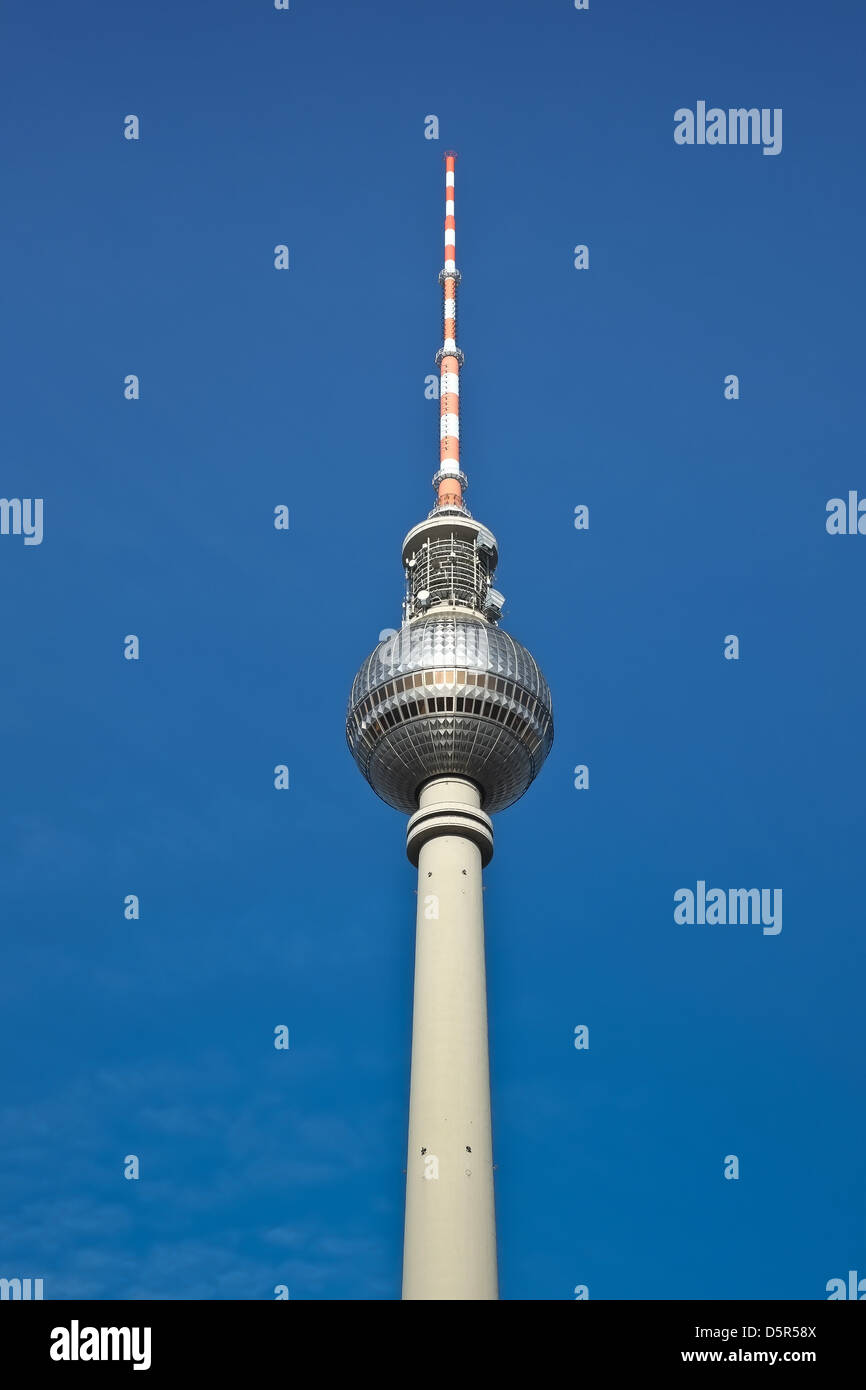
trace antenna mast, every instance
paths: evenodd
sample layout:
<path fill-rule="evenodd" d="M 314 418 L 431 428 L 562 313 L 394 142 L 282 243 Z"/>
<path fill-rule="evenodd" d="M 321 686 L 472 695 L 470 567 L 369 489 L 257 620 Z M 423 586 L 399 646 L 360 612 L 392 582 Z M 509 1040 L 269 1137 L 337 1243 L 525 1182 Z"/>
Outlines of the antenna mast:
<path fill-rule="evenodd" d="M 445 182 L 444 265 L 438 277 L 443 288 L 443 344 L 436 354 L 436 362 L 440 370 L 440 467 L 433 480 L 437 493 L 436 512 L 446 508 L 464 511 L 463 492 L 467 485 L 467 478 L 460 468 L 459 445 L 459 375 L 464 360 L 463 355 L 456 342 L 457 312 L 457 289 L 461 276 L 456 266 L 455 176 L 456 153 L 448 150 L 445 155 L 446 171 Z"/>

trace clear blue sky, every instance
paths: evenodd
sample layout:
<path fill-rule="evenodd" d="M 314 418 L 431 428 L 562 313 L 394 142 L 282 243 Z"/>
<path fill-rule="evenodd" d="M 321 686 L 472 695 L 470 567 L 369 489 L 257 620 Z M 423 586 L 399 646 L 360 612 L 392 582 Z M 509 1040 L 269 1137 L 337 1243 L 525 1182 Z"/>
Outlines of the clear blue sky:
<path fill-rule="evenodd" d="M 44 1277 L 46 1297 L 268 1298 L 284 1282 L 294 1299 L 393 1299 L 399 1295 L 415 895 L 400 816 L 375 799 L 344 748 L 344 705 L 356 666 L 399 615 L 401 537 L 431 506 L 439 408 L 422 391 L 439 337 L 443 149 L 457 148 L 464 454 L 472 509 L 499 537 L 506 627 L 533 650 L 554 689 L 556 744 L 525 800 L 497 818 L 497 854 L 485 875 L 502 1297 L 564 1300 L 585 1283 L 592 1298 L 824 1297 L 827 1279 L 866 1268 L 863 1091 L 863 537 L 828 537 L 825 502 L 866 486 L 862 439 L 863 318 L 862 11 L 849 1 L 709 5 L 511 0 L 430 5 L 296 0 L 281 14 L 267 0 L 7 7 L 0 84 L 5 117 L 3 496 L 45 498 L 43 544 L 1 535 L 3 677 L 0 1275 Z M 784 109 L 783 152 L 674 145 L 674 110 L 697 103 Z M 783 931 L 675 924 L 673 892 L 697 883 L 784 889 Z M 123 400 L 125 374 L 141 376 L 141 400 Z M 287 535 L 270 524 L 278 503 L 292 509 Z M 127 633 L 141 637 L 140 662 L 122 659 Z M 290 246 L 291 270 L 273 270 L 275 244 Z M 290 766 L 291 790 L 273 790 L 275 764 Z M 123 919 L 128 893 L 141 895 L 141 921 Z M 575 764 L 590 766 L 590 790 L 573 790 Z M 573 269 L 575 244 L 590 246 L 590 270 Z M 575 1025 L 590 1026 L 590 1051 L 573 1049 Z M 122 138 L 128 113 L 141 117 L 140 141 Z M 740 401 L 723 399 L 726 374 L 739 374 Z M 289 1052 L 273 1050 L 275 1025 L 290 1027 Z M 576 504 L 590 505 L 590 530 L 573 529 Z M 425 115 L 439 115 L 441 140 L 424 140 Z M 740 1180 L 723 1180 L 725 1155 L 740 1157 Z M 140 1181 L 121 1176 L 129 1153 L 140 1156 Z M 741 641 L 739 662 L 722 658 L 728 633 Z"/>

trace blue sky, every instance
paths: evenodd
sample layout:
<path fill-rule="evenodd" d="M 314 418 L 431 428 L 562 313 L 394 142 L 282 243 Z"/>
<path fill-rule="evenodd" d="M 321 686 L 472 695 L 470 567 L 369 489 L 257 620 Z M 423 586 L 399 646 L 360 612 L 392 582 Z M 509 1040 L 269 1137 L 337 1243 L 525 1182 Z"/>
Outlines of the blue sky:
<path fill-rule="evenodd" d="M 415 897 L 401 817 L 373 797 L 344 747 L 344 706 L 356 666 L 399 616 L 401 537 L 431 506 L 439 407 L 423 395 L 439 335 L 443 149 L 457 148 L 464 455 L 472 511 L 498 535 L 506 628 L 533 650 L 553 688 L 557 736 L 547 767 L 523 801 L 496 819 L 497 853 L 485 876 L 501 1280 L 504 1299 L 635 1298 L 817 1298 L 851 1267 L 865 1274 L 863 1084 L 863 536 L 828 537 L 825 503 L 866 485 L 862 446 L 862 13 L 849 3 L 602 3 L 357 4 L 298 0 L 283 14 L 262 0 L 74 6 L 13 4 L 4 16 L 4 497 L 44 497 L 44 543 L 1 535 L 4 728 L 0 1276 L 44 1277 L 46 1297 L 266 1299 L 283 1283 L 294 1299 L 395 1299 L 399 1294 Z M 674 110 L 699 102 L 784 110 L 783 152 L 675 145 Z M 676 925 L 673 892 L 697 884 L 783 888 L 784 929 Z M 122 659 L 127 633 L 141 637 L 141 661 Z M 140 375 L 141 400 L 123 400 L 126 374 Z M 141 896 L 140 922 L 122 916 L 127 893 Z M 273 269 L 275 244 L 290 246 L 291 270 Z M 290 766 L 291 790 L 273 790 L 277 763 Z M 140 141 L 122 138 L 126 114 L 140 116 Z M 590 270 L 573 269 L 575 244 L 590 246 Z M 575 764 L 589 765 L 590 790 L 572 788 Z M 275 1025 L 290 1027 L 290 1051 L 273 1050 Z M 424 140 L 425 115 L 439 115 L 441 140 Z M 141 1158 L 140 1181 L 122 1178 L 128 1153 Z M 279 503 L 292 511 L 287 534 L 271 526 Z M 725 1155 L 740 1157 L 740 1180 L 723 1180 Z M 726 374 L 740 376 L 740 400 L 723 399 Z M 572 1047 L 575 1025 L 590 1026 L 589 1051 Z M 722 657 L 728 633 L 740 636 L 740 660 Z M 591 507 L 588 532 L 572 526 L 579 503 Z"/>

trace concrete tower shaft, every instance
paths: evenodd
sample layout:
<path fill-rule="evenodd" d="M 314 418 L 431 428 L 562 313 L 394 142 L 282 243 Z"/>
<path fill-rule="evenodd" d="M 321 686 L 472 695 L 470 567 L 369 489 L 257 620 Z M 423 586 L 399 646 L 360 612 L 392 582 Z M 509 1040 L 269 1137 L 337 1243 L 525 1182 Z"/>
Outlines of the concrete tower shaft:
<path fill-rule="evenodd" d="M 482 886 L 482 867 L 491 859 L 493 841 L 491 821 L 480 811 L 477 787 L 462 779 L 442 778 L 429 782 L 421 792 L 419 809 L 409 822 L 407 850 L 418 869 L 417 916 L 403 1286 L 404 1300 L 495 1300 L 498 1296 Z"/>

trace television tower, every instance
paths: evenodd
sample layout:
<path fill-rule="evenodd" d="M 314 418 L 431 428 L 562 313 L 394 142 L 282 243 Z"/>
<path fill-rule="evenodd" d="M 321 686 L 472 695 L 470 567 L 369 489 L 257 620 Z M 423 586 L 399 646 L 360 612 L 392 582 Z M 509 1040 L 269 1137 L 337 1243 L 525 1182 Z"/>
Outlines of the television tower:
<path fill-rule="evenodd" d="M 433 478 L 436 499 L 428 518 L 410 530 L 401 547 L 406 582 L 401 631 L 381 642 L 363 663 L 353 683 L 347 715 L 347 741 L 358 766 L 379 797 L 409 816 L 406 853 L 418 870 L 415 976 L 402 1297 L 406 1300 L 494 1300 L 498 1298 L 482 888 L 482 871 L 494 854 L 491 815 L 516 802 L 537 775 L 553 741 L 552 701 L 548 685 L 531 654 L 498 626 L 505 599 L 492 585 L 499 551 L 493 534 L 471 516 L 463 500 L 467 485 L 459 454 L 459 396 L 463 354 L 456 342 L 458 272 L 455 246 L 455 154 L 447 153 L 444 266 L 439 275 L 444 297 L 444 335 L 436 360 L 440 370 L 440 464 Z"/>

